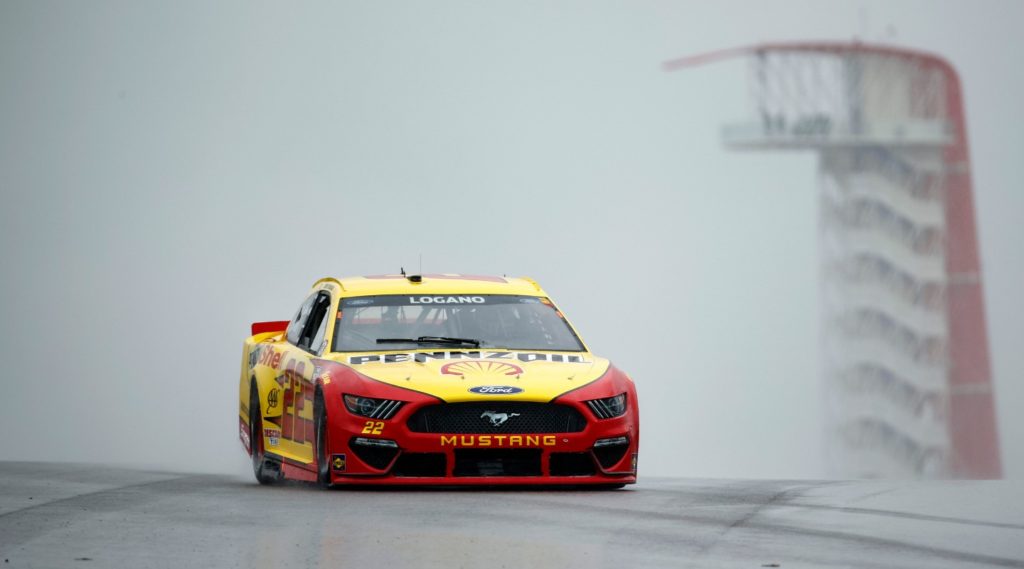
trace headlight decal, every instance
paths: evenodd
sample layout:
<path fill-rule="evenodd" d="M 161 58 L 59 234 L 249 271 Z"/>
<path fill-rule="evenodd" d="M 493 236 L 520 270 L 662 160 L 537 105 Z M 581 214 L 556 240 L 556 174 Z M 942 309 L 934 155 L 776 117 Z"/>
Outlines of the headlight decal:
<path fill-rule="evenodd" d="M 623 393 L 616 396 L 607 398 L 586 401 L 592 412 L 600 419 L 608 419 L 620 416 L 624 414 L 626 410 L 626 394 Z"/>
<path fill-rule="evenodd" d="M 403 403 L 396 400 L 378 399 L 348 394 L 342 395 L 346 410 L 354 414 L 375 419 L 387 420 L 394 416 Z"/>

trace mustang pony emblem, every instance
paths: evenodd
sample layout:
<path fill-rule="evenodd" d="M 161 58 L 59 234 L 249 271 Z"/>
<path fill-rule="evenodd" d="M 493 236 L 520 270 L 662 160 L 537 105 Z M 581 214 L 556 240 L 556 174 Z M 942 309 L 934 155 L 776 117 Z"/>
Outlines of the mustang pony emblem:
<path fill-rule="evenodd" d="M 493 411 L 486 411 L 479 417 L 489 419 L 491 426 L 498 427 L 505 424 L 510 418 L 521 415 L 518 413 L 500 413 Z"/>

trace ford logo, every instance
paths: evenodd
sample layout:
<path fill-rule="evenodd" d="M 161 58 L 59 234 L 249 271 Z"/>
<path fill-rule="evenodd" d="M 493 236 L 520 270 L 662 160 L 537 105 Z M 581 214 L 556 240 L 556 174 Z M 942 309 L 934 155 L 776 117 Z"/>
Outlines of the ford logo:
<path fill-rule="evenodd" d="M 516 394 L 525 391 L 521 388 L 512 386 L 480 386 L 471 388 L 467 391 L 478 394 L 493 394 L 497 395 Z"/>

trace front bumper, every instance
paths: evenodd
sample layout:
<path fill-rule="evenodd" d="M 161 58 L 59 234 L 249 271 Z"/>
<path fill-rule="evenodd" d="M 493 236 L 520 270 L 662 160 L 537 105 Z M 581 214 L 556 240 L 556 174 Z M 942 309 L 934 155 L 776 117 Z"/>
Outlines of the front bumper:
<path fill-rule="evenodd" d="M 575 408 L 587 418 L 586 425 L 580 432 L 558 433 L 533 433 L 497 432 L 465 434 L 425 433 L 410 430 L 406 422 L 424 403 L 408 403 L 392 418 L 386 421 L 371 420 L 340 409 L 329 414 L 329 451 L 332 484 L 343 485 L 607 485 L 635 483 L 639 441 L 635 412 L 611 419 L 597 419 L 581 402 L 560 402 Z"/>

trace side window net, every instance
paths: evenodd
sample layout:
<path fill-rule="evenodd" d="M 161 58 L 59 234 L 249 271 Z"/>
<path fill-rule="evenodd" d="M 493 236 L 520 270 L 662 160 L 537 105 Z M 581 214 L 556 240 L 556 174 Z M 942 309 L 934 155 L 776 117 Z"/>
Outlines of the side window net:
<path fill-rule="evenodd" d="M 330 305 L 330 296 L 322 292 L 317 296 L 300 340 L 299 346 L 313 352 L 319 353 L 324 336 L 326 327 L 326 319 L 327 311 Z"/>
<path fill-rule="evenodd" d="M 314 294 L 307 298 L 300 307 L 296 314 L 289 325 L 287 332 L 287 340 L 294 345 L 300 345 L 302 334 L 314 305 L 317 295 Z"/>

